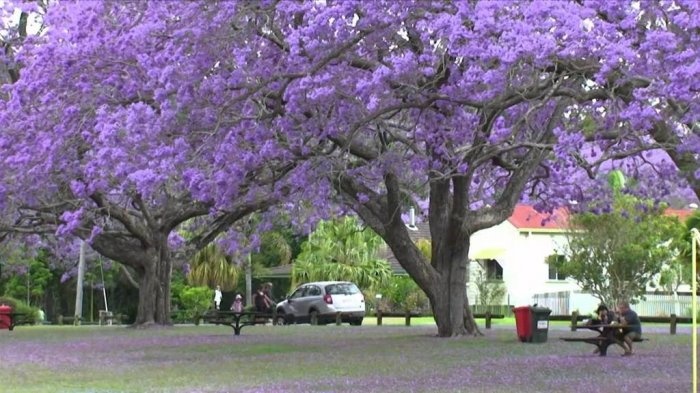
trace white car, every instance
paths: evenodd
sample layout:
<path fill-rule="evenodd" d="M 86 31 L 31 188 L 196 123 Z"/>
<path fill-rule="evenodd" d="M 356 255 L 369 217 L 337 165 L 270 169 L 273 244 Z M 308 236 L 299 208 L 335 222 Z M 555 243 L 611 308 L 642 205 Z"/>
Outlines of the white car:
<path fill-rule="evenodd" d="M 365 314 L 365 300 L 363 294 L 353 282 L 334 281 L 308 283 L 301 285 L 290 295 L 284 300 L 277 304 L 278 321 L 286 324 L 297 323 L 310 323 L 314 319 L 320 324 L 332 323 L 336 321 L 336 315 L 340 311 L 342 321 L 355 325 L 361 325 Z"/>

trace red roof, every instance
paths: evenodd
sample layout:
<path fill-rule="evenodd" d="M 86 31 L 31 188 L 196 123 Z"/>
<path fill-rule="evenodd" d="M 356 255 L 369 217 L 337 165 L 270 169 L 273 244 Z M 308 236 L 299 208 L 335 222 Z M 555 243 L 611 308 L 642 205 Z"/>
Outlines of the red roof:
<path fill-rule="evenodd" d="M 509 217 L 508 221 L 518 229 L 566 229 L 568 222 L 568 211 L 564 208 L 558 208 L 551 214 L 537 212 L 532 206 L 519 204 L 515 208 L 513 214 Z"/>
<path fill-rule="evenodd" d="M 539 230 L 546 229 L 559 230 L 566 229 L 568 224 L 568 211 L 564 208 L 556 208 L 552 214 L 537 212 L 532 206 L 519 204 L 515 208 L 514 212 L 508 220 L 513 225 L 518 229 L 534 229 Z M 694 210 L 686 209 L 675 209 L 669 208 L 665 211 L 666 215 L 677 217 L 683 223 L 688 217 L 694 213 Z"/>
<path fill-rule="evenodd" d="M 695 212 L 695 210 L 685 209 L 676 209 L 668 208 L 665 212 L 667 216 L 668 215 L 677 217 L 681 222 L 685 222 L 685 220 Z"/>

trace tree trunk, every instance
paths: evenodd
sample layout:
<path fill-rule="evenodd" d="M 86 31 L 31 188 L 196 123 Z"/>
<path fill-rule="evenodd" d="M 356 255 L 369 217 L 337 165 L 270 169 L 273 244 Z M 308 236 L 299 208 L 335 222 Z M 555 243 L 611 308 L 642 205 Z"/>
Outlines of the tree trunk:
<path fill-rule="evenodd" d="M 139 301 L 136 318 L 134 323 L 134 327 L 146 327 L 154 324 L 167 325 L 171 323 L 170 314 L 170 283 L 172 271 L 172 262 L 166 234 L 155 233 L 150 236 L 153 240 L 152 245 L 146 246 L 134 240 L 102 235 L 96 236 L 92 245 L 95 250 L 106 257 L 135 269 L 139 286 Z"/>
<path fill-rule="evenodd" d="M 156 272 L 156 265 L 155 260 L 148 260 L 143 263 L 142 269 L 139 269 L 139 301 L 136 319 L 134 323 L 135 327 L 149 326 L 154 324 L 157 304 L 158 282 Z"/>
<path fill-rule="evenodd" d="M 158 324 L 171 324 L 170 316 L 171 296 L 170 288 L 172 272 L 172 261 L 169 248 L 167 242 L 167 235 L 161 235 L 159 238 L 159 249 L 157 265 L 158 284 L 157 292 L 155 316 L 155 322 Z"/>
<path fill-rule="evenodd" d="M 469 242 L 460 236 L 454 236 L 454 241 L 447 241 L 445 245 L 437 250 L 438 261 L 434 264 L 438 273 L 437 278 L 432 285 L 430 299 L 432 308 L 440 337 L 450 337 L 470 334 L 474 335 L 479 334 L 473 315 L 470 309 L 466 292 L 467 270 Z"/>

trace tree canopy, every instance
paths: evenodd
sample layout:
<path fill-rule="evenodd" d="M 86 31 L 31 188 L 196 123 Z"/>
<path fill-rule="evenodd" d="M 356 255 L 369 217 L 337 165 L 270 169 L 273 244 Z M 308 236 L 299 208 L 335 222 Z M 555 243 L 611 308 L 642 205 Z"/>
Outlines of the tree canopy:
<path fill-rule="evenodd" d="M 168 237 L 179 224 L 195 216 L 209 220 L 197 242 L 200 247 L 250 212 L 279 203 L 301 211 L 294 216 L 301 224 L 336 207 L 351 209 L 389 245 L 397 259 L 430 299 L 441 337 L 475 332 L 464 288 L 470 234 L 506 220 L 519 200 L 530 201 L 545 210 L 574 199 L 582 203 L 602 195 L 598 171 L 621 167 L 647 187 L 638 188 L 649 197 L 663 197 L 686 184 L 700 196 L 700 140 L 698 133 L 700 66 L 698 26 L 700 7 L 696 1 L 572 1 L 454 2 L 416 1 L 306 1 L 184 2 L 60 1 L 46 6 L 43 33 L 30 37 L 20 27 L 4 39 L 7 74 L 0 117 L 0 206 L 10 212 L 7 227 L 55 230 L 91 239 L 94 249 L 142 272 L 140 323 L 167 322 L 168 298 L 158 298 L 158 288 L 167 289 L 170 267 Z M 424 199 L 432 238 L 430 258 L 424 257 L 412 241 L 400 216 L 410 199 Z"/>

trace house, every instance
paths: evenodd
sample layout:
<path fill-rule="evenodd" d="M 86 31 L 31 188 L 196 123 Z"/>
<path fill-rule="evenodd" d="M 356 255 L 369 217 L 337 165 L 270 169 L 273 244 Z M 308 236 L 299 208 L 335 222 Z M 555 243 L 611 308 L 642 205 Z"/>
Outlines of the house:
<path fill-rule="evenodd" d="M 500 224 L 473 234 L 470 241 L 467 287 L 467 294 L 471 304 L 478 304 L 480 295 L 476 284 L 479 276 L 495 282 L 502 282 L 506 289 L 506 293 L 501 301 L 496 303 L 519 306 L 536 303 L 543 294 L 566 294 L 559 297 L 569 299 L 566 306 L 556 307 L 560 309 L 594 309 L 597 300 L 588 294 L 579 295 L 572 303 L 570 294 L 580 294 L 581 289 L 576 281 L 563 275 L 547 263 L 547 258 L 552 255 L 563 255 L 567 243 L 568 213 L 566 209 L 556 209 L 551 215 L 538 212 L 530 205 L 518 204 L 509 218 Z M 415 228 L 410 233 L 414 241 L 430 238 L 427 223 L 419 223 L 407 226 Z M 667 214 L 676 216 L 682 221 L 692 214 L 693 210 L 668 209 Z M 396 274 L 406 274 L 390 252 L 386 251 L 386 257 Z M 549 308 L 554 308 L 552 304 L 548 304 Z"/>
<path fill-rule="evenodd" d="M 496 303 L 515 305 L 530 304 L 534 294 L 546 292 L 556 292 L 577 289 L 576 283 L 559 274 L 546 263 L 547 257 L 563 249 L 566 244 L 566 212 L 561 209 L 556 211 L 550 216 L 537 212 L 533 207 L 526 205 L 518 205 L 509 219 L 500 224 L 473 234 L 470 243 L 467 288 L 467 293 L 471 304 L 477 304 L 479 295 L 476 283 L 479 275 L 492 281 L 502 281 L 507 291 L 504 299 Z M 414 241 L 430 238 L 427 223 L 417 223 L 409 226 L 409 233 Z M 406 274 L 389 250 L 385 250 L 383 257 L 389 261 L 395 274 Z"/>

